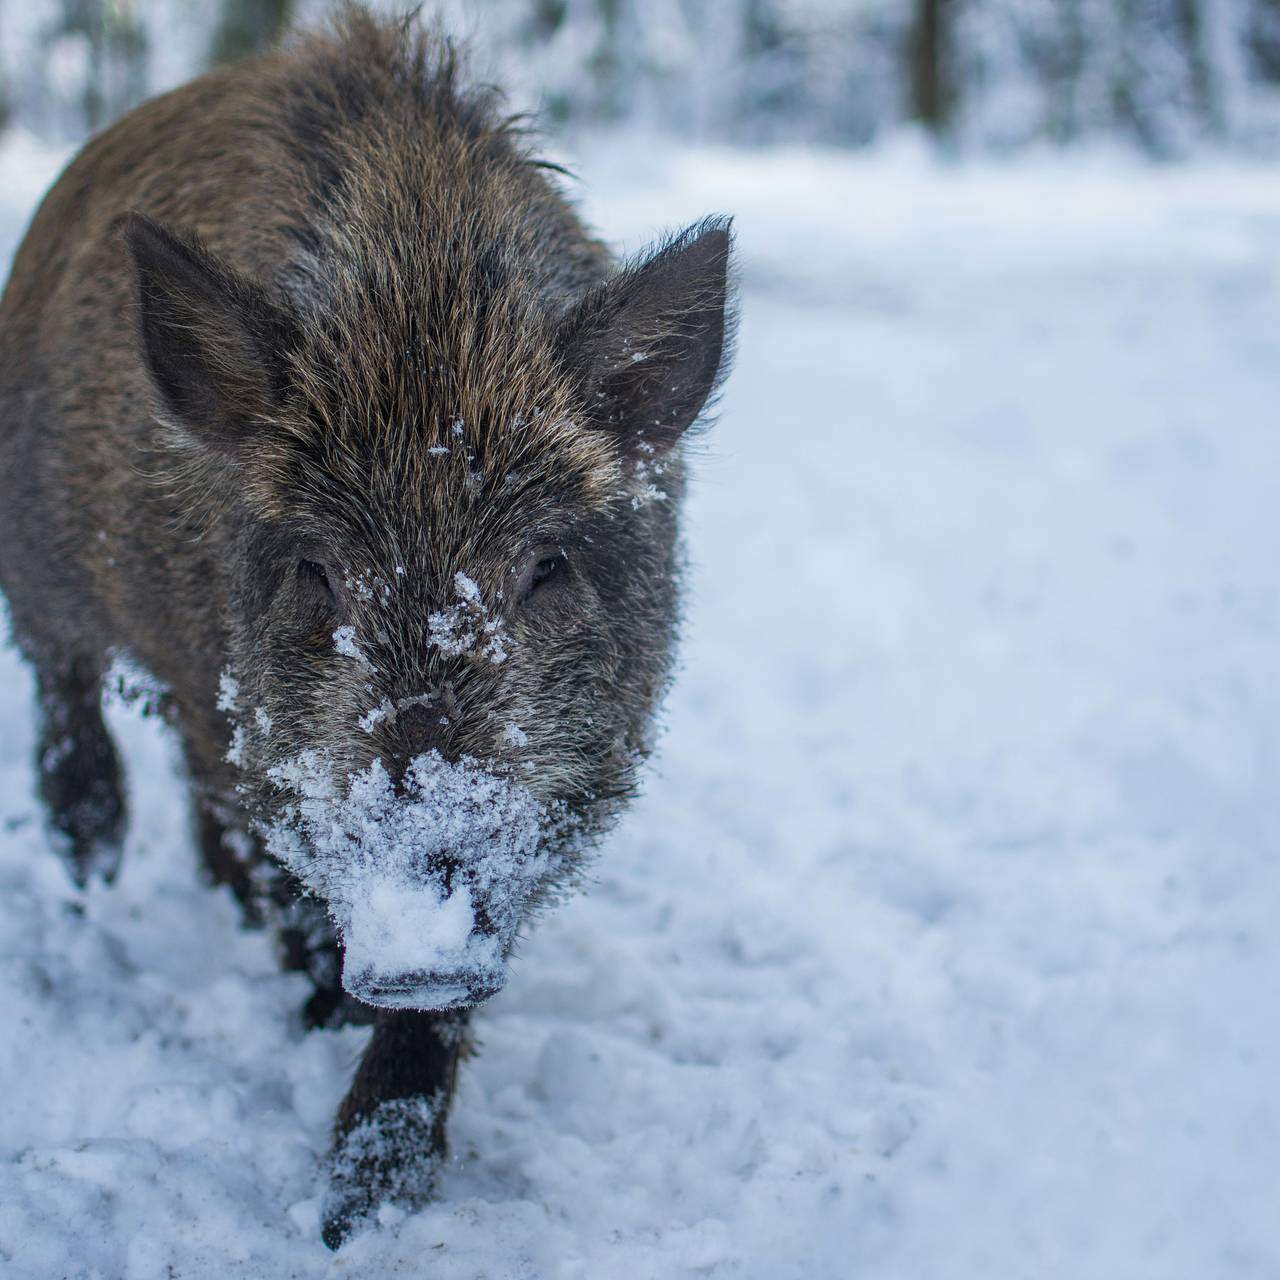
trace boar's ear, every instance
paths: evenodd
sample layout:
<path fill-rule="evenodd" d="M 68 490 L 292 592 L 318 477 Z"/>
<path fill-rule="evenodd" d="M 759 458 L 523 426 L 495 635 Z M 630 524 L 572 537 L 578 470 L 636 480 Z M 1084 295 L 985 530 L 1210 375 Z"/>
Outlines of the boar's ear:
<path fill-rule="evenodd" d="M 662 451 L 669 449 L 694 422 L 714 392 L 727 363 L 726 351 L 731 335 L 731 316 L 727 314 L 731 236 L 729 219 L 705 219 L 681 233 L 648 258 L 630 266 L 591 293 L 568 316 L 561 331 L 561 348 L 587 399 L 592 424 L 617 434 L 626 453 L 636 456 L 645 446 Z"/>
<path fill-rule="evenodd" d="M 195 437 L 234 454 L 252 433 L 255 423 L 274 408 L 280 397 L 279 353 L 284 340 L 285 318 L 259 287 L 222 264 L 193 237 L 184 236 L 135 211 L 127 219 L 124 233 L 136 270 L 139 333 L 144 360 L 166 414 Z"/>

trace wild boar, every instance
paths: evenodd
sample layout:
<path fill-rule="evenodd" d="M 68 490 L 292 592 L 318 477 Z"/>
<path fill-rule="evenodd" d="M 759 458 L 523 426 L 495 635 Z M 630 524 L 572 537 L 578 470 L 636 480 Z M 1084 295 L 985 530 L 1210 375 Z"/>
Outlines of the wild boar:
<path fill-rule="evenodd" d="M 17 642 L 37 671 L 41 725 L 37 767 L 52 834 L 78 884 L 116 872 L 127 818 L 120 764 L 100 711 L 103 672 L 121 655 L 152 674 L 186 753 L 204 862 L 213 881 L 231 885 L 251 920 L 278 928 L 284 963 L 313 977 L 308 1024 L 372 1021 L 372 1035 L 336 1121 L 323 1230 L 333 1248 L 385 1198 L 416 1204 L 430 1194 L 469 1010 L 502 987 L 514 938 L 531 913 L 571 886 L 584 856 L 631 796 L 671 668 L 678 604 L 682 442 L 712 399 L 725 367 L 730 226 L 722 217 L 699 222 L 636 261 L 618 264 L 588 231 L 495 93 L 465 88 L 450 45 L 431 31 L 350 11 L 331 30 L 197 80 L 136 110 L 87 144 L 45 198 L 19 251 L 0 308 L 0 574 Z"/>

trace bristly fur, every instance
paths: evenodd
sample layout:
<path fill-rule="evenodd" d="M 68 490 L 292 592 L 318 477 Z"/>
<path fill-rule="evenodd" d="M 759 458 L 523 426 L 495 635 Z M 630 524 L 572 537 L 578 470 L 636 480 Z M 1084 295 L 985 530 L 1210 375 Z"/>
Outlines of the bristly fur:
<path fill-rule="evenodd" d="M 622 265 L 586 229 L 496 92 L 465 86 L 455 49 L 437 33 L 349 7 L 329 33 L 305 36 L 150 102 L 90 142 L 47 196 L 18 254 L 0 309 L 0 573 L 18 641 L 38 670 L 44 719 L 42 748 L 61 743 L 41 788 L 77 878 L 114 865 L 125 824 L 118 763 L 97 704 L 101 676 L 112 654 L 125 654 L 165 685 L 199 802 L 201 845 L 210 875 L 231 884 L 254 916 L 280 915 L 286 960 L 315 978 L 312 1021 L 341 1017 L 340 942 L 253 837 L 291 812 L 287 762 L 321 758 L 339 781 L 378 765 L 396 779 L 429 752 L 518 780 L 574 832 L 532 905 L 551 900 L 576 879 L 583 852 L 631 796 L 671 668 L 677 626 L 683 450 L 719 389 L 732 339 L 729 221 L 711 217 Z M 383 1014 L 339 1122 L 338 1143 L 399 1098 L 435 1097 L 427 1146 L 439 1151 L 459 1040 L 456 1016 Z M 363 1191 L 330 1217 L 339 1224 L 377 1201 L 379 1169 L 363 1167 Z M 435 1063 L 429 1081 L 404 1055 Z"/>

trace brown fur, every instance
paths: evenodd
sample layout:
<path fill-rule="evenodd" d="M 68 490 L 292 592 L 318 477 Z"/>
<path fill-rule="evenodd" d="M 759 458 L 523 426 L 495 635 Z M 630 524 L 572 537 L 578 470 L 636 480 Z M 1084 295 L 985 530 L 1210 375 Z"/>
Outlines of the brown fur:
<path fill-rule="evenodd" d="M 77 878 L 114 867 L 125 823 L 117 760 L 97 707 L 98 680 L 113 655 L 126 654 L 163 683 L 200 801 L 201 841 L 212 876 L 231 883 L 253 914 L 277 916 L 289 961 L 317 979 L 313 1021 L 361 1013 L 337 991 L 338 944 L 289 878 L 270 874 L 253 832 L 289 801 L 266 771 L 304 750 L 322 749 L 347 772 L 381 760 L 395 775 L 423 752 L 480 759 L 573 813 L 579 831 L 601 832 L 629 793 L 670 668 L 677 602 L 676 514 L 683 484 L 680 441 L 719 379 L 725 333 L 727 227 L 709 221 L 622 269 L 590 235 L 490 94 L 463 91 L 447 44 L 353 9 L 335 31 L 209 76 L 144 106 L 88 144 L 44 201 L 17 256 L 0 309 L 0 572 L 18 641 L 36 665 L 45 706 L 41 787 Z M 338 1122 L 330 1243 L 386 1194 L 406 1195 L 415 1144 L 438 1153 L 464 1016 L 378 1012 L 371 1046 Z M 430 643 L 426 619 L 459 605 L 457 573 L 473 579 L 511 649 L 505 661 Z M 397 1110 L 398 1159 L 360 1159 L 344 1144 L 398 1099 L 436 1098 L 417 1127 Z M 218 704 L 219 676 L 230 666 L 241 686 L 237 766 L 227 760 L 233 725 Z M 334 649 L 335 627 L 350 626 L 366 658 L 358 663 Z"/>

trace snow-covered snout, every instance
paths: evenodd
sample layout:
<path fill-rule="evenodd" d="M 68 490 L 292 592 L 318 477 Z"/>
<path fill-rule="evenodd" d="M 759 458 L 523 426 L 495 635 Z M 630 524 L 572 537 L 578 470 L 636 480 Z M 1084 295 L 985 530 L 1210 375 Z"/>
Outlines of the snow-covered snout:
<path fill-rule="evenodd" d="M 584 837 L 608 821 L 632 763 L 624 723 L 611 714 L 607 696 L 617 670 L 602 604 L 580 567 L 551 569 L 546 555 L 525 555 L 493 549 L 467 557 L 472 573 L 431 572 L 426 550 L 411 552 L 400 538 L 381 569 L 345 570 L 337 566 L 368 561 L 368 547 L 330 545 L 309 569 L 282 573 L 285 583 L 247 628 L 223 680 L 222 705 L 234 729 L 229 757 L 238 768 L 240 789 L 266 850 L 333 925 L 345 991 L 369 1005 L 437 1010 L 478 1003 L 502 988 L 517 931 L 533 909 L 570 878 Z M 553 631 L 570 621 L 583 650 L 567 653 Z"/>
<path fill-rule="evenodd" d="M 550 811 L 526 787 L 499 777 L 470 758 L 451 763 L 435 750 L 413 758 L 397 786 L 380 760 L 343 782 L 323 754 L 312 751 L 272 770 L 272 778 L 291 798 L 268 830 L 268 849 L 326 903 L 345 944 L 342 985 L 357 998 L 373 1005 L 440 1009 L 477 1003 L 496 993 L 506 982 L 508 956 L 518 924 L 552 867 Z"/>

